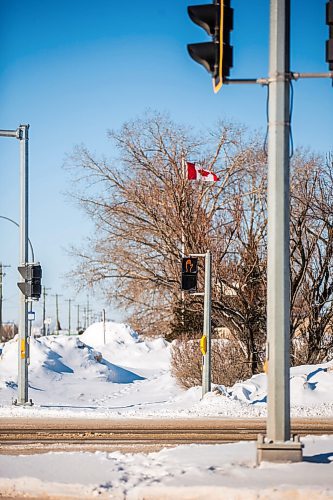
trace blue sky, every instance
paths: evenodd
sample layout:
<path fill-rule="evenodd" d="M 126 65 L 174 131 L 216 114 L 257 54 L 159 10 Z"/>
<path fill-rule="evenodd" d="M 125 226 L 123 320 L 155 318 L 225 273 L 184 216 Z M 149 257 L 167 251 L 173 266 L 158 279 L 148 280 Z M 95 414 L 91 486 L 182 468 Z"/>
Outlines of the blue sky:
<path fill-rule="evenodd" d="M 16 129 L 20 123 L 30 123 L 30 236 L 38 259 L 43 266 L 45 286 L 51 287 L 50 294 L 61 293 L 60 308 L 66 325 L 65 299 L 77 297 L 62 277 L 75 262 L 67 256 L 66 248 L 81 241 L 93 230 L 91 224 L 64 195 L 69 186 L 69 179 L 62 166 L 65 155 L 77 144 L 84 143 L 94 151 L 107 155 L 111 153 L 111 146 L 106 137 L 107 128 L 118 128 L 124 121 L 140 115 L 148 108 L 168 112 L 173 119 L 200 129 L 213 126 L 219 118 L 230 119 L 263 131 L 266 126 L 266 90 L 260 86 L 240 85 L 225 86 L 214 96 L 208 73 L 187 55 L 186 44 L 209 40 L 207 35 L 187 18 L 187 5 L 201 2 L 178 0 L 147 0 L 122 2 L 111 0 L 58 0 L 54 2 L 46 0 L 0 0 L 0 129 Z M 251 78 L 268 75 L 269 0 L 233 0 L 234 24 L 232 39 L 234 50 L 234 66 L 231 78 Z M 294 83 L 293 134 L 295 145 L 301 145 L 323 153 L 333 150 L 333 90 L 330 79 L 302 80 Z M 292 0 L 291 41 L 291 70 L 301 72 L 328 72 L 324 46 L 329 32 L 325 22 L 325 0 Z M 0 214 L 18 221 L 19 171 L 18 140 L 0 138 Z M 4 295 L 3 314 L 6 321 L 17 318 L 17 296 L 18 232 L 14 225 L 0 219 L 1 243 L 0 258 L 4 264 L 11 265 L 4 280 Z M 95 298 L 94 307 L 96 311 L 106 307 L 110 317 L 116 317 L 113 306 Z M 54 315 L 54 298 L 48 297 L 48 315 Z M 76 301 L 83 305 L 87 299 L 84 293 Z M 40 304 L 34 308 L 40 314 Z"/>

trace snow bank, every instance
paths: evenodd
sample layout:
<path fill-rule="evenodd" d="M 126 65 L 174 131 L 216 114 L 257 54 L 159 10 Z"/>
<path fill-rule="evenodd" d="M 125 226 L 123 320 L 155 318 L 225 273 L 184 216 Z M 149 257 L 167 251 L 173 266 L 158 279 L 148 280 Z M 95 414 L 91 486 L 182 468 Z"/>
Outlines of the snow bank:
<path fill-rule="evenodd" d="M 105 342 L 104 341 L 104 322 L 99 322 L 89 326 L 85 331 L 80 337 L 82 341 L 94 347 L 99 346 L 106 343 L 107 344 L 114 343 L 120 345 L 122 344 L 129 345 L 139 342 L 139 336 L 129 325 L 121 323 L 111 322 L 105 322 Z"/>
<path fill-rule="evenodd" d="M 97 323 L 91 326 L 80 336 L 54 335 L 31 340 L 31 363 L 29 367 L 29 397 L 34 401 L 34 407 L 28 409 L 31 416 L 74 417 L 117 418 L 121 415 L 128 417 L 162 417 L 166 418 L 199 417 L 265 417 L 267 406 L 267 378 L 265 374 L 256 375 L 231 387 L 213 385 L 213 391 L 202 398 L 201 387 L 195 387 L 187 391 L 182 390 L 172 376 L 170 369 L 170 344 L 161 338 L 151 340 L 142 338 L 126 324 L 107 322 L 104 330 L 103 323 Z M 309 416 L 333 417 L 333 362 L 291 368 L 291 416 Z M 0 359 L 0 416 L 26 415 L 27 408 L 14 407 L 10 404 L 17 396 L 17 367 L 18 347 L 17 338 L 3 344 Z"/>

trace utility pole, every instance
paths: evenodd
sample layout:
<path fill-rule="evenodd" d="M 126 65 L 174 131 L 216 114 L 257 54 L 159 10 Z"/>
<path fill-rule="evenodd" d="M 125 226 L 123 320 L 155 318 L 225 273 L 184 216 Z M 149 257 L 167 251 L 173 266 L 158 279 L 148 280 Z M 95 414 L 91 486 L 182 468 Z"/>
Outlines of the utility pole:
<path fill-rule="evenodd" d="M 55 332 L 58 336 L 59 334 L 60 327 L 59 314 L 59 302 L 58 298 L 62 296 L 63 295 L 56 294 L 52 296 L 56 297 L 55 298 L 56 314 L 56 325 Z"/>
<path fill-rule="evenodd" d="M 87 311 L 86 307 L 84 307 L 83 316 L 84 324 L 83 322 L 84 330 L 86 330 L 87 326 Z"/>
<path fill-rule="evenodd" d="M 268 145 L 268 248 L 267 277 L 267 318 L 268 402 L 267 433 L 266 440 L 259 436 L 257 447 L 258 461 L 302 461 L 302 447 L 300 441 L 291 441 L 290 426 L 290 352 L 289 348 L 290 332 L 290 265 L 289 242 L 289 193 L 290 189 L 289 172 L 290 105 L 290 0 L 270 0 L 270 57 L 269 80 L 269 122 Z"/>
<path fill-rule="evenodd" d="M 3 265 L 1 261 L 0 264 L 0 338 L 1 340 L 3 324 L 2 315 L 3 294 L 3 278 L 5 275 L 5 273 L 3 271 L 4 268 L 10 267 L 10 265 Z"/>
<path fill-rule="evenodd" d="M 50 290 L 52 288 L 46 288 L 44 285 L 43 288 L 43 322 L 42 331 L 43 336 L 47 335 L 46 334 L 46 297 L 47 295 L 46 290 Z"/>
<path fill-rule="evenodd" d="M 90 323 L 89 319 L 90 320 L 89 316 L 90 312 L 89 307 L 89 295 L 87 295 L 87 299 L 86 316 L 86 328 L 88 328 L 90 324 Z"/>
<path fill-rule="evenodd" d="M 71 303 L 72 299 L 67 299 L 68 305 L 68 335 L 70 335 L 71 329 Z"/>
<path fill-rule="evenodd" d="M 77 334 L 79 334 L 80 328 L 80 306 L 81 305 L 77 304 Z"/>

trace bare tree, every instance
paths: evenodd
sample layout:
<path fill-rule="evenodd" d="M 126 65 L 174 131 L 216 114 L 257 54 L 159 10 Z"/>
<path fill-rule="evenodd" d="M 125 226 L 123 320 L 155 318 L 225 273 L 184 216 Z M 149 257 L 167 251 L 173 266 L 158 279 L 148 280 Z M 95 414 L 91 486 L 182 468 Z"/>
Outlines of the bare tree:
<path fill-rule="evenodd" d="M 119 158 L 113 161 L 97 160 L 84 146 L 78 147 L 67 164 L 77 170 L 76 186 L 83 185 L 83 191 L 77 192 L 77 198 L 88 214 L 95 221 L 96 231 L 94 237 L 90 239 L 86 250 L 75 249 L 74 253 L 79 256 L 80 263 L 76 273 L 92 285 L 102 282 L 109 287 L 108 294 L 116 298 L 120 306 L 127 308 L 135 326 L 152 333 L 161 327 L 165 333 L 169 331 L 175 303 L 179 302 L 179 259 L 183 234 L 186 242 L 186 252 L 205 252 L 214 236 L 213 229 L 215 215 L 219 209 L 218 198 L 231 196 L 231 187 L 240 173 L 240 165 L 232 160 L 233 151 L 240 149 L 240 133 L 229 124 L 221 125 L 219 135 L 197 139 L 193 138 L 186 129 L 179 127 L 163 116 L 153 115 L 143 120 L 125 124 L 119 132 L 109 132 L 109 136 L 119 151 Z M 206 183 L 194 185 L 186 181 L 183 170 L 184 159 L 194 159 L 207 169 L 215 168 L 221 179 L 218 187 Z"/>
<path fill-rule="evenodd" d="M 332 272 L 333 256 L 333 186 L 332 159 L 328 158 L 325 163 L 320 157 L 300 155 L 293 171 L 291 223 L 291 253 L 292 287 L 291 294 L 292 310 L 291 337 L 293 341 L 292 348 L 295 364 L 320 362 L 326 359 L 333 347 L 332 325 L 333 313 L 333 276 Z"/>
<path fill-rule="evenodd" d="M 184 313 L 180 292 L 180 261 L 182 240 L 187 253 L 203 253 L 210 249 L 213 255 L 213 325 L 227 327 L 235 345 L 228 351 L 237 352 L 241 364 L 252 374 L 258 372 L 265 356 L 266 322 L 266 231 L 267 219 L 266 196 L 267 187 L 266 166 L 267 160 L 260 137 L 250 137 L 246 130 L 228 123 L 220 123 L 213 132 L 196 136 L 163 115 L 149 114 L 142 119 L 127 123 L 118 131 L 109 131 L 109 137 L 117 153 L 112 160 L 99 159 L 83 146 L 78 147 L 66 164 L 74 173 L 77 200 L 95 223 L 95 235 L 88 240 L 86 247 L 72 250 L 80 259 L 75 274 L 82 283 L 103 285 L 105 293 L 127 311 L 129 319 L 137 330 L 152 335 L 162 332 L 170 338 L 184 334 L 197 338 L 201 334 L 203 302 L 201 298 L 187 296 Z M 333 288 L 331 277 L 332 253 L 332 176 L 329 162 L 298 151 L 293 158 L 291 181 L 291 255 L 292 285 L 291 296 L 292 314 L 291 335 L 293 339 L 302 337 L 302 342 L 293 342 L 293 360 L 322 360 L 332 347 L 327 332 L 331 328 Z M 185 160 L 195 161 L 206 169 L 213 169 L 221 180 L 216 184 L 187 182 L 183 166 Z M 203 272 L 199 276 L 199 286 L 203 286 Z"/>

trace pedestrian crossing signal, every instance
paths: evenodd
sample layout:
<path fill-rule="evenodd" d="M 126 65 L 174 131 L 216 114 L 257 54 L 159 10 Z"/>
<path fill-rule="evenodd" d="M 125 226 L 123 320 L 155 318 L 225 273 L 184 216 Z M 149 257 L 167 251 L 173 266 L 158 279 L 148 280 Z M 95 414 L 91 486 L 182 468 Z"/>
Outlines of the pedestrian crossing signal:
<path fill-rule="evenodd" d="M 192 293 L 196 292 L 197 288 L 197 284 L 198 262 L 198 258 L 192 257 L 183 257 L 182 260 L 182 272 L 181 289 L 188 292 Z"/>

